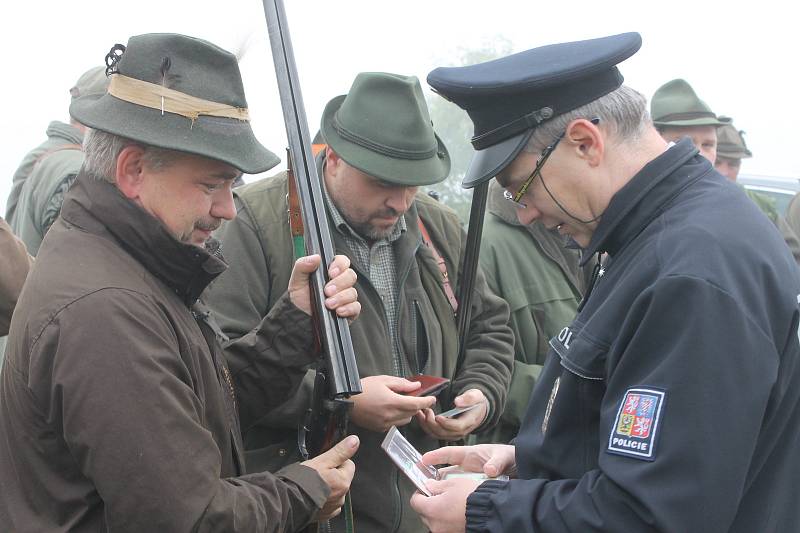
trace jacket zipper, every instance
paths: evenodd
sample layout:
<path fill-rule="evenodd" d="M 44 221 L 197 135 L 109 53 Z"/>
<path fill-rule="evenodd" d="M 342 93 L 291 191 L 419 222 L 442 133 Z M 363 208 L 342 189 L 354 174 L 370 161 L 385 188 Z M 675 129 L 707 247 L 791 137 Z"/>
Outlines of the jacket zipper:
<path fill-rule="evenodd" d="M 412 263 L 416 263 L 416 255 L 418 252 L 422 242 L 420 237 L 412 253 L 413 261 L 409 263 L 409 267 L 403 273 L 401 278 L 398 278 L 397 288 L 398 298 L 398 310 L 403 309 L 405 292 L 400 289 L 403 287 L 412 267 Z M 402 349 L 402 344 L 400 340 L 402 328 L 401 327 L 401 319 L 402 313 L 398 313 L 397 334 L 396 342 L 398 355 L 401 359 L 398 363 L 400 367 L 401 372 L 405 369 L 405 365 L 403 359 L 407 360 L 411 359 L 406 355 Z M 418 366 L 415 362 L 412 366 L 415 368 Z M 401 373 L 399 377 L 404 377 Z"/>
<path fill-rule="evenodd" d="M 399 483 L 400 483 L 399 475 L 397 469 L 393 469 L 392 473 L 393 497 L 393 501 L 392 505 L 394 512 L 394 518 L 392 532 L 398 532 L 402 518 L 402 501 Z M 422 242 L 420 237 L 412 254 L 414 258 L 406 270 L 398 280 L 397 286 L 398 298 L 398 310 L 403 309 L 404 299 L 404 291 L 401 290 L 404 285 L 412 267 L 412 263 L 416 263 L 416 256 Z M 402 330 L 401 325 L 401 319 L 402 313 L 398 313 L 397 332 L 397 350 L 402 373 L 403 359 L 409 359 L 402 349 L 402 344 L 400 340 Z M 414 338 L 414 346 L 416 346 L 416 341 Z M 414 367 L 418 366 L 415 361 Z M 416 312 L 414 308 L 412 315 Z M 416 330 L 414 332 L 416 336 Z"/>
<path fill-rule="evenodd" d="M 393 506 L 394 510 L 394 519 L 392 529 L 393 532 L 397 532 L 400 526 L 402 514 L 402 506 L 398 506 L 397 504 L 401 499 L 399 483 L 399 474 L 396 468 L 392 470 L 393 494 L 395 502 Z"/>
<path fill-rule="evenodd" d="M 412 335 L 411 346 L 414 346 L 415 352 L 418 347 L 418 337 L 419 309 L 418 300 L 413 300 L 412 313 Z M 419 365 L 419 354 L 415 353 L 413 357 L 410 358 L 410 362 L 413 368 L 413 373 L 418 374 L 422 372 L 422 370 Z"/>

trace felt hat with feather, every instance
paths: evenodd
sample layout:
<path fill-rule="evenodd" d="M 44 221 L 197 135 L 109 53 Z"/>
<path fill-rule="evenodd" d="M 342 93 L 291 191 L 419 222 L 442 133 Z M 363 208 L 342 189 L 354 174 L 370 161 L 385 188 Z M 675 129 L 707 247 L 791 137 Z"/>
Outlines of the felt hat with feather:
<path fill-rule="evenodd" d="M 271 169 L 280 159 L 258 142 L 252 131 L 241 76 L 235 55 L 205 40 L 177 34 L 160 33 L 139 35 L 130 38 L 126 46 L 116 44 L 106 57 L 106 74 L 111 78 L 108 93 L 77 98 L 70 106 L 70 115 L 88 127 L 131 139 L 147 145 L 199 155 L 224 162 L 246 173 L 258 173 Z"/>

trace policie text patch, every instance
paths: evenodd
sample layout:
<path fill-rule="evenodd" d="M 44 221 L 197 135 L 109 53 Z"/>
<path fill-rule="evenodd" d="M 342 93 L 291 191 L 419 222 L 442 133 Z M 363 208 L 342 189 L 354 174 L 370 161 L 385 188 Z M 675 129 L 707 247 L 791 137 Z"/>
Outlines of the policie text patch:
<path fill-rule="evenodd" d="M 652 461 L 655 457 L 655 444 L 665 396 L 665 392 L 646 388 L 632 388 L 627 390 L 621 402 L 609 439 L 607 452 L 629 456 L 643 460 Z"/>

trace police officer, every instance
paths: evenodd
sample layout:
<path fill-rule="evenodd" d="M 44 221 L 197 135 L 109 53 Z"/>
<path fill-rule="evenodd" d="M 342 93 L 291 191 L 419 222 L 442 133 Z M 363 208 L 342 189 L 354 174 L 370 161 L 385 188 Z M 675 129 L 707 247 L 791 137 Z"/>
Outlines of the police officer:
<path fill-rule="evenodd" d="M 423 456 L 427 464 L 448 463 L 491 476 L 507 473 L 511 480 L 455 478 L 428 482 L 434 496 L 414 495 L 411 503 L 434 533 L 445 531 L 682 531 L 795 531 L 800 518 L 794 487 L 800 473 L 800 345 L 798 338 L 800 275 L 778 232 L 738 187 L 720 175 L 687 138 L 669 146 L 652 126 L 643 96 L 624 86 L 616 64 L 639 50 L 640 35 L 630 33 L 599 39 L 546 46 L 475 66 L 435 69 L 427 79 L 435 90 L 467 111 L 475 124 L 475 155 L 463 183 L 467 188 L 496 177 L 523 222 L 537 220 L 575 239 L 588 258 L 603 252 L 609 254 L 572 323 L 550 341 L 551 349 L 514 445 L 440 448 Z"/>

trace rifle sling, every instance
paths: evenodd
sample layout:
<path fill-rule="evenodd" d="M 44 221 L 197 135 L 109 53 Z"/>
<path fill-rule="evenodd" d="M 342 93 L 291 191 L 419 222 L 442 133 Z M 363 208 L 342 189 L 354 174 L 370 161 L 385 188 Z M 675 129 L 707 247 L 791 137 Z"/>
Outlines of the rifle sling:
<path fill-rule="evenodd" d="M 292 167 L 291 156 L 287 153 L 288 166 L 287 171 L 288 192 L 287 196 L 289 223 L 293 243 L 295 260 L 305 255 L 304 228 L 298 191 Z"/>
<path fill-rule="evenodd" d="M 455 315 L 458 309 L 458 301 L 452 288 L 449 277 L 445 261 L 438 251 L 435 247 L 425 226 L 421 218 L 418 216 L 418 224 L 422 237 L 424 243 L 432 254 L 440 271 L 442 279 L 442 286 Z"/>
<path fill-rule="evenodd" d="M 291 166 L 291 158 L 289 158 L 289 163 L 287 172 L 288 176 L 288 205 L 289 221 L 292 238 L 295 245 L 295 257 L 298 258 L 304 253 L 304 246 L 298 250 L 298 238 L 302 247 L 304 228 L 300 208 L 299 198 Z M 455 315 L 457 312 L 458 306 L 458 302 L 450 282 L 446 264 L 444 259 L 439 253 L 433 243 L 428 231 L 420 217 L 418 217 L 418 224 L 424 244 L 431 252 L 436 262 L 442 277 L 442 286 Z"/>

